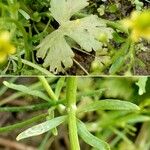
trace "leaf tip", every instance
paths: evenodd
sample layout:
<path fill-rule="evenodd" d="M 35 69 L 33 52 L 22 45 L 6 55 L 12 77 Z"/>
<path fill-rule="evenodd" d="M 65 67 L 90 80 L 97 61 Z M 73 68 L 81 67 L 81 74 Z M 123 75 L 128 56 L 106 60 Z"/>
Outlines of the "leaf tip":
<path fill-rule="evenodd" d="M 3 84 L 6 86 L 8 86 L 9 83 L 7 81 L 3 81 Z"/>
<path fill-rule="evenodd" d="M 21 140 L 20 135 L 20 134 L 16 137 L 16 141 L 20 141 Z"/>

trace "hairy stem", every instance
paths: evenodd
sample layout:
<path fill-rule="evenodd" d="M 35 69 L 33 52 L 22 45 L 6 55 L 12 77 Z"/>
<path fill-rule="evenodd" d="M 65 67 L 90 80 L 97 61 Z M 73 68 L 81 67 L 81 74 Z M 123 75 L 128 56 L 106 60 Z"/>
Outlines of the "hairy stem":
<path fill-rule="evenodd" d="M 67 91 L 66 96 L 67 104 L 68 116 L 68 120 L 69 134 L 70 142 L 71 150 L 80 150 L 79 142 L 78 137 L 77 130 L 76 115 L 76 98 L 77 82 L 77 78 L 75 77 L 68 77 L 67 80 Z"/>
<path fill-rule="evenodd" d="M 51 107 L 54 106 L 58 105 L 58 103 L 52 102 L 54 103 L 47 102 L 49 103 L 44 103 L 32 105 L 17 107 L 0 107 L 0 112 L 19 112 L 30 111 L 34 111 L 46 109 Z M 61 102 L 60 100 L 59 102 Z"/>

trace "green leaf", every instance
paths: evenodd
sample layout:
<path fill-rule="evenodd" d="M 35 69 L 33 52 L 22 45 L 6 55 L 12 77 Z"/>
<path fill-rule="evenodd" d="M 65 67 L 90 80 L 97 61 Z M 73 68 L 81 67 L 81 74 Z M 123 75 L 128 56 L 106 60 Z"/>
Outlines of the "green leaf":
<path fill-rule="evenodd" d="M 139 92 L 138 90 L 139 95 L 143 95 L 146 91 L 146 83 L 148 79 L 148 77 L 140 77 L 138 81 L 137 83 L 136 81 L 136 84 L 139 88 Z"/>
<path fill-rule="evenodd" d="M 85 105 L 77 111 L 80 112 L 86 112 L 98 110 L 119 110 L 132 111 L 136 111 L 140 109 L 137 105 L 133 104 L 133 103 L 121 100 L 106 99 L 104 100 L 96 101 L 89 104 Z"/>
<path fill-rule="evenodd" d="M 88 4 L 87 0 L 51 0 L 51 9 L 50 7 L 51 14 L 55 19 L 55 20 L 61 24 L 69 20 L 70 20 L 71 16 L 79 11 L 88 5 Z"/>
<path fill-rule="evenodd" d="M 30 15 L 23 10 L 21 9 L 19 9 L 20 14 L 22 14 L 26 20 L 29 20 L 30 19 Z"/>
<path fill-rule="evenodd" d="M 36 136 L 44 133 L 48 131 L 53 129 L 54 128 L 58 126 L 66 120 L 66 116 L 60 116 L 62 117 L 58 117 L 44 122 L 34 126 L 24 131 L 18 135 L 16 139 L 17 139 L 18 142 L 19 140 L 34 136 Z"/>
<path fill-rule="evenodd" d="M 101 21 L 98 17 L 94 15 L 90 15 L 90 16 L 84 18 L 71 21 L 68 21 L 64 23 L 57 30 L 53 32 L 44 39 L 37 48 L 38 48 L 37 57 L 41 57 L 41 58 L 45 59 L 44 62 L 43 66 L 45 67 L 49 67 L 50 65 L 50 71 L 55 73 L 59 72 L 63 72 L 65 67 L 66 68 L 70 68 L 73 64 L 73 60 L 74 54 L 69 44 L 69 42 L 67 43 L 65 36 L 66 38 L 66 36 L 72 39 L 78 44 L 80 45 L 80 47 L 86 51 L 90 52 L 93 50 L 97 50 L 101 49 L 102 45 L 102 43 L 98 41 L 97 37 L 98 38 L 100 34 L 106 34 L 108 38 L 111 38 L 112 30 L 109 28 L 107 28 L 103 21 Z M 63 63 L 64 68 L 62 66 Z"/>
<path fill-rule="evenodd" d="M 70 21 L 71 16 L 76 13 L 80 10 L 88 5 L 87 0 L 75 0 L 77 1 L 69 0 L 51 0 L 51 6 L 50 10 L 52 15 L 55 19 L 60 25 L 60 27 L 49 35 L 44 39 L 42 41 L 38 47 L 37 57 L 42 58 L 44 59 L 44 63 L 43 65 L 45 68 L 50 67 L 49 70 L 54 73 L 63 72 L 65 68 L 66 69 L 70 68 L 73 64 L 73 60 L 74 54 L 72 50 L 72 45 L 68 42 L 72 40 L 77 44 L 84 50 L 90 52 L 93 50 L 97 51 L 95 50 L 101 49 L 102 45 L 102 44 L 99 40 L 98 42 L 98 38 L 102 33 L 102 35 L 106 35 L 107 39 L 113 38 L 112 37 L 112 29 L 107 27 L 106 28 L 106 23 L 102 20 L 99 19 L 98 16 L 94 15 L 90 15 L 86 17 L 79 19 Z M 70 40 L 65 40 L 68 39 Z"/>
<path fill-rule="evenodd" d="M 91 134 L 87 129 L 85 125 L 85 124 L 80 121 L 77 122 L 78 133 L 79 135 L 86 143 L 99 150 L 110 150 L 110 148 L 108 144 L 102 140 Z"/>
<path fill-rule="evenodd" d="M 126 116 L 121 117 L 123 118 L 118 119 L 118 122 L 122 123 L 121 122 L 135 123 L 143 122 L 150 121 L 150 117 L 148 116 L 146 116 L 138 114 L 130 114 Z"/>
<path fill-rule="evenodd" d="M 122 37 L 116 32 L 113 33 L 113 38 L 115 42 L 120 44 L 121 43 L 125 42 L 125 38 Z"/>
<path fill-rule="evenodd" d="M 40 91 L 34 90 L 30 88 L 23 85 L 18 85 L 11 83 L 6 82 L 8 81 L 4 81 L 3 84 L 8 87 L 15 90 L 25 93 L 29 95 L 35 96 L 47 101 L 50 101 L 50 98 L 42 92 Z"/>
<path fill-rule="evenodd" d="M 44 64 L 43 65 L 45 68 L 49 66 L 50 66 L 50 71 L 56 73 L 61 71 L 63 72 L 64 70 L 62 66 L 62 62 L 65 68 L 67 68 L 71 67 L 73 64 L 72 58 L 74 57 L 74 54 L 62 34 L 61 31 L 57 30 L 51 34 L 47 36 L 44 40 L 39 46 L 40 49 L 39 50 L 37 54 L 38 57 L 45 58 Z M 48 55 L 47 53 L 48 50 Z"/>
<path fill-rule="evenodd" d="M 117 58 L 110 68 L 109 71 L 110 74 L 114 74 L 119 71 L 120 71 L 120 69 L 123 65 L 125 62 L 125 56 L 120 56 L 122 57 Z"/>

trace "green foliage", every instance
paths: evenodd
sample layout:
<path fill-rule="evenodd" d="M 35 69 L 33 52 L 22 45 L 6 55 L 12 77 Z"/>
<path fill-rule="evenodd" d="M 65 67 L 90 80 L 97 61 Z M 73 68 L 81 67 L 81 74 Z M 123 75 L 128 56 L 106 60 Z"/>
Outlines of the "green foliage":
<path fill-rule="evenodd" d="M 149 67 L 147 63 L 143 63 L 144 58 L 139 58 L 137 52 L 141 53 L 148 52 L 148 41 L 139 40 L 139 43 L 133 42 L 131 38 L 132 33 L 128 28 L 123 26 L 122 21 L 126 19 L 127 14 L 131 14 L 131 10 L 143 10 L 148 9 L 148 1 L 143 2 L 139 0 L 131 0 L 120 2 L 103 1 L 71 0 L 36 0 L 23 0 L 21 1 L 13 0 L 0 1 L 0 32 L 9 32 L 11 37 L 10 40 L 16 50 L 15 54 L 8 55 L 8 57 L 4 62 L 0 64 L 0 74 L 3 75 L 9 74 L 14 75 L 41 75 L 62 74 L 80 74 L 82 71 L 87 74 L 129 74 L 138 74 L 132 70 Z M 122 47 L 128 43 L 128 47 L 124 48 Z M 87 58 L 83 57 L 85 52 L 87 54 Z M 70 67 L 74 67 L 76 68 L 70 71 Z M 79 73 L 76 67 L 80 68 Z M 0 46 L 4 44 L 0 42 Z M 81 51 L 84 54 L 80 54 Z"/>
<path fill-rule="evenodd" d="M 87 143 L 93 147 L 99 150 L 110 150 L 110 149 L 109 145 L 105 142 L 94 136 L 88 131 L 84 123 L 80 121 L 79 120 L 77 124 L 78 128 L 78 133 L 81 138 Z"/>
<path fill-rule="evenodd" d="M 66 120 L 66 116 L 63 116 L 59 117 L 49 120 L 37 125 L 30 128 L 24 131 L 18 135 L 16 139 L 18 140 L 16 141 L 33 136 L 36 136 L 44 133 L 50 130 L 51 130 L 56 127 L 62 123 Z"/>
<path fill-rule="evenodd" d="M 49 136 L 50 132 L 52 137 L 59 136 L 59 130 L 57 131 L 58 126 L 62 125 L 64 126 L 68 126 L 68 133 L 71 150 L 79 150 L 80 146 L 79 142 L 83 141 L 95 149 L 100 149 L 107 150 L 112 149 L 120 150 L 122 143 L 126 142 L 136 149 L 143 147 L 142 146 L 133 141 L 138 141 L 139 135 L 144 134 L 137 125 L 140 124 L 144 126 L 150 121 L 150 102 L 149 85 L 150 81 L 148 77 L 115 78 L 97 78 L 71 77 L 65 78 L 63 77 L 47 78 L 41 77 L 35 78 L 30 78 L 36 83 L 30 82 L 23 85 L 13 78 L 8 81 L 4 81 L 2 87 L 0 87 L 1 98 L 5 97 L 5 93 L 10 91 L 17 95 L 16 97 L 6 95 L 6 98 L 2 99 L 4 105 L 0 107 L 0 112 L 33 112 L 40 111 L 42 114 L 12 125 L 5 126 L 0 128 L 0 132 L 7 132 L 21 128 L 24 130 L 17 137 L 17 141 L 22 139 L 40 135 L 47 132 Z M 26 106 L 15 107 L 9 106 L 8 101 L 9 97 L 13 100 L 20 97 L 30 103 Z M 143 141 L 145 145 L 149 145 L 148 134 Z M 45 96 L 48 97 L 49 101 L 45 103 L 39 101 L 41 100 L 45 100 Z M 50 140 L 46 134 L 44 143 Z M 142 96 L 137 86 L 138 85 L 142 92 Z M 30 106 L 31 97 L 33 97 L 33 101 Z M 43 114 L 43 110 L 48 111 Z M 113 139 L 109 140 L 113 135 Z M 25 93 L 27 97 L 24 97 Z M 30 125 L 34 123 L 34 125 Z"/>
<path fill-rule="evenodd" d="M 139 78 L 138 82 L 135 84 L 139 86 L 139 95 L 141 95 L 145 93 L 146 91 L 145 87 L 146 89 L 146 83 L 148 78 L 146 77 L 143 77 Z"/>
<path fill-rule="evenodd" d="M 3 84 L 8 87 L 19 91 L 23 91 L 22 92 L 27 94 L 30 95 L 42 98 L 44 100 L 49 101 L 49 97 L 45 95 L 45 94 L 40 91 L 33 90 L 25 86 L 21 85 L 16 85 L 12 83 L 8 83 L 7 81 L 4 81 Z"/>
<path fill-rule="evenodd" d="M 83 108 L 81 108 L 80 107 L 79 112 L 86 112 L 98 110 L 117 110 L 132 111 L 136 111 L 141 109 L 136 105 L 132 103 L 119 100 L 107 99 L 106 98 L 103 102 L 103 100 L 99 101 L 96 101 L 87 105 L 83 106 Z"/>
<path fill-rule="evenodd" d="M 42 58 L 45 59 L 44 66 L 45 67 L 49 67 L 50 65 L 50 71 L 55 72 L 63 72 L 64 68 L 62 67 L 62 63 L 65 68 L 70 68 L 73 64 L 73 60 L 72 60 L 74 55 L 68 42 L 66 41 L 65 36 L 69 37 L 75 41 L 76 43 L 80 45 L 81 49 L 90 52 L 93 50 L 99 50 L 102 46 L 102 45 L 98 40 L 100 35 L 104 33 L 104 34 L 108 35 L 109 38 L 111 38 L 112 29 L 108 28 L 107 28 L 105 23 L 96 16 L 94 15 L 90 15 L 84 18 L 73 20 L 70 21 L 71 16 L 76 13 L 83 8 L 89 4 L 84 0 L 80 0 L 76 1 L 72 4 L 73 0 L 61 0 L 59 6 L 55 0 L 51 0 L 51 14 L 54 18 L 60 25 L 60 27 L 49 35 L 42 41 L 38 47 L 39 49 L 37 55 L 37 56 Z M 61 14 L 59 10 L 63 10 L 61 12 Z"/>
<path fill-rule="evenodd" d="M 141 10 L 142 10 L 143 5 L 144 5 L 142 1 L 140 0 L 130 0 L 132 3 L 133 4 L 137 7 L 135 8 L 140 11 Z"/>

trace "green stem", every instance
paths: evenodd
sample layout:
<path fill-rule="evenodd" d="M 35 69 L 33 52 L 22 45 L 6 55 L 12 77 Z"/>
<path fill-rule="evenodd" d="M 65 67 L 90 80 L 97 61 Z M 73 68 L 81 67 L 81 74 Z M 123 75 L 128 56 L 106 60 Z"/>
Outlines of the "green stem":
<path fill-rule="evenodd" d="M 68 77 L 67 80 L 67 91 L 66 95 L 68 115 L 68 120 L 69 134 L 70 142 L 71 150 L 80 150 L 79 140 L 78 139 L 77 129 L 76 116 L 76 99 L 77 83 L 77 78 L 75 77 Z"/>
<path fill-rule="evenodd" d="M 49 84 L 44 76 L 38 76 L 39 80 L 42 82 L 43 86 L 47 92 L 50 98 L 51 98 L 55 101 L 57 101 L 57 97 L 51 88 Z"/>
<path fill-rule="evenodd" d="M 20 123 L 14 124 L 15 125 L 10 125 L 5 127 L 1 127 L 0 130 L 0 134 L 2 132 L 6 132 L 21 128 L 22 128 L 28 125 L 36 122 L 41 120 L 47 116 L 47 113 L 41 115 L 31 118 L 33 119 L 29 119 Z"/>
<path fill-rule="evenodd" d="M 41 82 L 43 86 L 47 92 L 50 98 L 52 98 L 52 99 L 55 103 L 58 99 L 57 96 L 56 96 L 48 82 L 44 76 L 38 76 L 38 77 Z M 53 119 L 55 115 L 54 113 L 54 109 L 56 108 L 50 108 L 49 111 L 51 111 L 50 115 L 48 116 L 52 119 Z M 57 132 L 57 128 L 54 128 L 52 131 L 52 132 L 55 137 L 58 133 Z"/>
<path fill-rule="evenodd" d="M 130 45 L 130 46 L 129 52 L 130 62 L 128 70 L 131 71 L 132 67 L 133 69 L 135 58 L 135 47 L 134 49 L 135 43 L 132 41 Z"/>
<path fill-rule="evenodd" d="M 43 103 L 39 104 L 31 105 L 19 107 L 0 107 L 0 112 L 18 112 L 29 111 L 33 111 L 46 109 L 52 106 L 58 105 L 56 104 L 58 103 Z"/>

